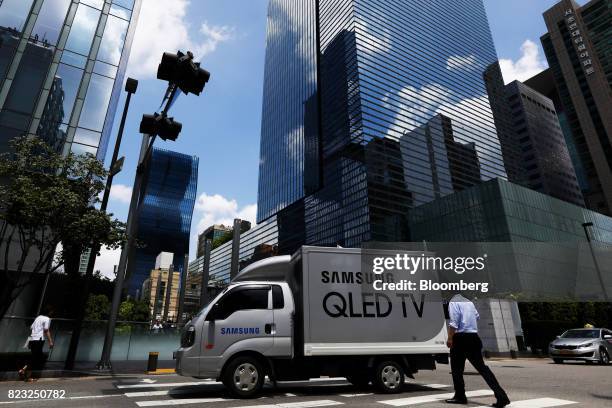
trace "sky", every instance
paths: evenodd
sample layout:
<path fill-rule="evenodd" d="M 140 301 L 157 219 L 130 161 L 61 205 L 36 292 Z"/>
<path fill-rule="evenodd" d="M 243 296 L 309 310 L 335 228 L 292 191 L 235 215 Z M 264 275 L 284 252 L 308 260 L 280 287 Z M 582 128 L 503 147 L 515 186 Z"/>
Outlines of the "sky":
<path fill-rule="evenodd" d="M 198 193 L 192 221 L 190 259 L 194 258 L 198 233 L 214 223 L 231 224 L 234 218 L 246 219 L 255 224 L 257 193 L 261 112 L 265 47 L 267 0 L 144 0 L 130 54 L 126 76 L 139 80 L 138 92 L 132 97 L 120 154 L 126 157 L 123 171 L 114 178 L 109 209 L 119 220 L 126 220 L 141 138 L 138 128 L 142 114 L 158 111 L 167 83 L 155 79 L 157 66 L 164 51 L 191 50 L 212 75 L 201 96 L 181 95 L 169 114 L 184 125 L 176 142 L 156 141 L 156 146 L 199 157 Z M 538 38 L 546 31 L 542 13 L 559 0 L 484 0 L 489 22 L 505 81 L 524 80 L 548 67 Z M 102 249 L 95 268 L 112 277 L 113 265 L 118 264 L 119 252 Z M 124 102 L 124 93 L 119 103 L 107 156 L 108 167 Z"/>

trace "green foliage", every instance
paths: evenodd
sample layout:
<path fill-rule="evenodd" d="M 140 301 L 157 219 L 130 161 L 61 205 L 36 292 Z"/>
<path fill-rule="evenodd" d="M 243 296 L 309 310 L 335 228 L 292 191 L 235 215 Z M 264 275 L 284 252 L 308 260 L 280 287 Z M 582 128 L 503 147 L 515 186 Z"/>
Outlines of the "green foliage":
<path fill-rule="evenodd" d="M 220 246 L 229 241 L 233 238 L 233 231 L 228 231 L 224 233 L 224 234 L 213 240 L 211 249 L 215 249 Z"/>
<path fill-rule="evenodd" d="M 134 322 L 150 322 L 150 314 L 149 303 L 145 301 L 141 301 L 129 299 L 120 304 L 119 311 L 118 315 L 120 320 Z"/>
<path fill-rule="evenodd" d="M 98 295 L 90 295 L 87 302 L 85 313 L 85 320 L 104 320 L 108 319 L 111 304 L 107 296 L 102 294 Z"/>
<path fill-rule="evenodd" d="M 31 278 L 25 279 L 21 276 L 27 261 L 32 264 L 30 277 L 38 273 L 50 273 L 63 267 L 65 271 L 74 275 L 78 274 L 79 258 L 84 249 L 93 247 L 96 242 L 113 249 L 120 247 L 125 239 L 125 229 L 123 224 L 95 207 L 105 186 L 104 180 L 107 175 L 102 163 L 91 155 L 63 155 L 58 153 L 37 137 L 20 137 L 11 141 L 11 151 L 0 156 L 0 244 L 6 247 L 6 253 L 18 253 L 17 259 L 11 265 L 6 254 L 0 268 L 7 283 L 0 288 L 0 318 L 4 315 L 12 302 L 31 282 Z"/>

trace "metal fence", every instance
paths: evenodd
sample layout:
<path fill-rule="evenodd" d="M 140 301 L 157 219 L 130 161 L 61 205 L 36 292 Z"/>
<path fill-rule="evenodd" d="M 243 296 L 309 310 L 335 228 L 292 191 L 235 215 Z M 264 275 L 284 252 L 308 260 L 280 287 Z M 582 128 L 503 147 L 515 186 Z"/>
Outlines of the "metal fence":
<path fill-rule="evenodd" d="M 176 328 L 170 328 L 157 331 L 152 330 L 148 322 L 129 322 L 119 321 L 117 323 L 111 356 L 111 360 L 115 361 L 138 360 L 147 360 L 149 351 L 159 352 L 159 360 L 172 360 L 172 353 L 180 347 L 180 330 Z M 0 321 L 0 354 L 20 353 L 27 352 L 27 340 L 30 333 L 30 326 L 35 318 L 17 317 L 7 317 Z M 76 361 L 89 362 L 96 362 L 100 359 L 107 321 L 84 321 L 76 357 Z M 53 362 L 65 361 L 74 325 L 74 320 L 66 319 L 52 319 L 50 328 L 55 347 L 49 351 L 47 341 L 45 345 L 45 352 L 48 352 L 48 361 Z"/>

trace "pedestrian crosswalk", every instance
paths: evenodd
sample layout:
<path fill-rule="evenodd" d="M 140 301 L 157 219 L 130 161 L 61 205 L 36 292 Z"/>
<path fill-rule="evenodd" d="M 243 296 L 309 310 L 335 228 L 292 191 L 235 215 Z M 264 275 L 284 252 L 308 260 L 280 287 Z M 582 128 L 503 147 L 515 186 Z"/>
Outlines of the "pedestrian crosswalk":
<path fill-rule="evenodd" d="M 265 393 L 262 397 L 252 400 L 240 400 L 224 398 L 221 385 L 211 380 L 190 382 L 121 384 L 115 386 L 124 392 L 124 396 L 134 402 L 137 407 L 161 407 L 166 406 L 242 408 L 313 408 L 344 405 L 348 408 L 353 404 L 367 402 L 368 406 L 391 407 L 440 407 L 444 400 L 453 397 L 452 386 L 445 384 L 426 384 L 410 383 L 414 388 L 407 387 L 407 391 L 399 395 L 386 396 L 372 392 L 359 392 L 342 378 L 322 378 L 310 384 L 306 381 L 290 382 L 290 392 L 283 392 L 282 388 L 276 392 Z M 516 400 L 507 408 L 550 408 L 580 404 L 575 401 L 544 397 Z M 483 407 L 492 401 L 493 393 L 488 389 L 479 389 L 466 392 L 471 407 Z M 300 393 L 300 387 L 304 387 L 304 391 Z"/>

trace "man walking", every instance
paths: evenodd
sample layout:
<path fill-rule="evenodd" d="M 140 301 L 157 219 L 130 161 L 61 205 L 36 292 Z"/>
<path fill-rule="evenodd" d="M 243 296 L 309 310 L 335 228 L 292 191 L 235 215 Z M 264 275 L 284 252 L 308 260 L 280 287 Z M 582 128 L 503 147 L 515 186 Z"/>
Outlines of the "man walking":
<path fill-rule="evenodd" d="M 23 368 L 19 370 L 19 374 L 25 381 L 32 382 L 36 381 L 40 375 L 40 373 L 44 367 L 45 359 L 43 348 L 45 342 L 45 338 L 47 338 L 49 343 L 49 348 L 53 348 L 54 345 L 50 329 L 51 318 L 53 314 L 53 310 L 48 306 L 43 314 L 37 316 L 31 326 L 31 333 L 28 339 L 28 347 L 31 351 L 31 356 L 27 364 Z"/>
<path fill-rule="evenodd" d="M 510 400 L 487 365 L 483 362 L 482 351 L 482 343 L 478 333 L 477 322 L 479 315 L 473 303 L 460 294 L 456 294 L 449 302 L 449 321 L 447 345 L 450 349 L 451 368 L 455 393 L 453 398 L 445 401 L 450 404 L 467 404 L 467 400 L 463 376 L 466 358 L 471 363 L 492 390 L 497 400 L 492 407 L 504 407 L 510 404 Z"/>

